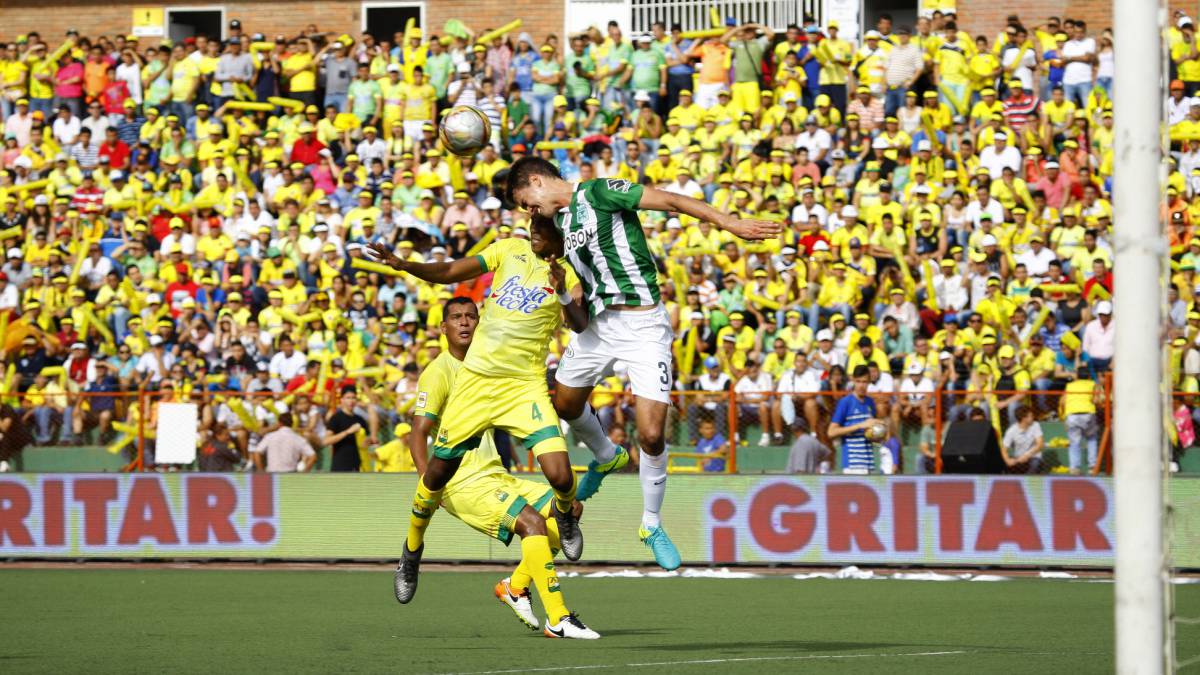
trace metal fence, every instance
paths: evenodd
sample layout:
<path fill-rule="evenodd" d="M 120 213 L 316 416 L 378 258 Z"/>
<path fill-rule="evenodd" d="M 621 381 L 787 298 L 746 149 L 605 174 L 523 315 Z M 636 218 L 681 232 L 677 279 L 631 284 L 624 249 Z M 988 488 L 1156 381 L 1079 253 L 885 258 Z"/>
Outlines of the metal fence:
<path fill-rule="evenodd" d="M 291 412 L 292 424 L 324 458 L 324 421 L 337 402 L 331 393 L 210 391 L 202 388 L 100 392 L 75 391 L 50 385 L 2 396 L 4 414 L 0 416 L 0 458 L 11 468 L 22 469 L 21 450 L 29 448 L 66 451 L 74 447 L 105 449 L 114 469 L 133 471 L 164 469 L 154 463 L 158 434 L 174 432 L 158 424 L 157 405 L 163 402 L 189 402 L 197 405 L 198 444 L 202 449 L 219 442 L 237 454 L 229 470 L 256 470 L 252 450 L 260 436 L 279 422 L 281 412 Z M 671 470 L 678 473 L 801 472 L 834 471 L 839 468 L 839 446 L 827 433 L 836 402 L 848 393 L 839 391 L 790 394 L 724 391 L 674 391 L 665 434 L 671 449 Z M 972 418 L 987 420 L 1000 440 L 1015 421 L 1017 408 L 1030 408 L 1046 442 L 1040 471 L 1111 472 L 1111 386 L 1108 379 L 1098 384 L 1091 416 L 1064 415 L 1064 405 L 1071 393 L 1063 390 L 989 391 L 942 389 L 923 394 L 871 393 L 887 431 L 876 443 L 876 469 L 884 473 L 940 473 L 947 429 L 955 422 Z M 356 410 L 370 423 L 360 438 L 363 471 L 384 470 L 376 449 L 395 440 L 396 425 L 409 421 L 404 396 L 379 397 L 363 386 Z M 633 398 L 628 391 L 597 391 L 592 400 L 604 427 L 619 442 L 637 448 Z M 1175 414 L 1180 446 L 1193 445 L 1200 422 L 1200 394 L 1177 393 Z M 532 454 L 519 452 L 524 470 L 537 470 Z M 817 457 L 797 463 L 794 455 L 822 447 Z M 585 463 L 587 452 L 576 444 L 576 464 Z M 171 471 L 199 467 L 172 465 Z M 1028 467 L 1009 466 L 1015 472 Z"/>

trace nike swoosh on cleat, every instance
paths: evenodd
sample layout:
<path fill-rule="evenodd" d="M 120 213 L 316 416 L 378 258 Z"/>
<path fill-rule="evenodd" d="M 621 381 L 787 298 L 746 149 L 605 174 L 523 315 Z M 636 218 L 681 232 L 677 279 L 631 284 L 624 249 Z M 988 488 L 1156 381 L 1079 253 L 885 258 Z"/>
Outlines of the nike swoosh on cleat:
<path fill-rule="evenodd" d="M 552 628 L 547 628 L 547 631 L 557 637 L 561 638 L 565 637 L 565 630 L 563 629 L 556 630 Z"/>

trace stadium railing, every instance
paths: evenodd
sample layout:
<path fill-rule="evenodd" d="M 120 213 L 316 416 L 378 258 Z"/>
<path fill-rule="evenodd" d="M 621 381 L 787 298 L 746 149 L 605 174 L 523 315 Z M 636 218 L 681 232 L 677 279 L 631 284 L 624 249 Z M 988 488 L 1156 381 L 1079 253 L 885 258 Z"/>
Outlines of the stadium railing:
<path fill-rule="evenodd" d="M 20 453 L 8 458 L 13 469 L 37 471 L 66 471 L 81 470 L 128 471 L 154 470 L 156 404 L 165 401 L 197 403 L 201 444 L 217 419 L 224 420 L 243 459 L 258 427 L 283 410 L 278 402 L 304 417 L 333 401 L 306 393 L 214 391 L 184 387 L 182 391 L 142 389 L 117 392 L 85 392 L 70 385 L 51 392 L 0 393 L 0 401 L 12 407 L 33 441 L 23 450 L 38 452 L 38 461 L 26 462 Z M 836 402 L 848 392 L 836 391 L 808 393 L 675 391 L 667 423 L 667 442 L 671 448 L 671 472 L 712 474 L 783 472 L 789 448 L 801 434 L 814 433 L 820 442 L 833 449 L 826 432 Z M 945 434 L 952 421 L 967 418 L 976 407 L 994 427 L 999 439 L 1010 424 L 1009 409 L 1023 403 L 1032 406 L 1046 440 L 1044 471 L 1067 465 L 1068 422 L 1059 415 L 1065 390 L 975 391 L 945 388 L 926 395 L 926 401 L 912 406 L 904 393 L 872 393 L 881 416 L 889 422 L 887 438 L 898 450 L 896 473 L 915 473 L 922 440 L 932 445 L 931 473 L 941 473 Z M 1101 382 L 1094 423 L 1082 441 L 1096 440 L 1097 461 L 1089 469 L 1093 474 L 1112 472 L 1110 428 L 1112 394 L 1110 381 Z M 636 447 L 632 399 L 627 393 L 604 394 L 596 400 L 604 428 L 622 427 L 626 445 Z M 405 419 L 387 400 L 365 398 L 359 400 L 373 422 L 378 443 L 392 441 L 395 424 Z M 1200 393 L 1175 392 L 1177 418 L 1191 420 L 1192 410 L 1200 405 Z M 719 437 L 705 452 L 697 446 L 704 433 Z M 575 443 L 574 464 L 585 465 L 588 453 Z M 537 471 L 532 456 L 521 470 Z M 371 470 L 370 453 L 363 447 L 366 470 Z M 1193 437 L 1180 439 L 1183 445 L 1196 444 Z M 296 405 L 299 398 L 309 398 L 310 403 Z"/>

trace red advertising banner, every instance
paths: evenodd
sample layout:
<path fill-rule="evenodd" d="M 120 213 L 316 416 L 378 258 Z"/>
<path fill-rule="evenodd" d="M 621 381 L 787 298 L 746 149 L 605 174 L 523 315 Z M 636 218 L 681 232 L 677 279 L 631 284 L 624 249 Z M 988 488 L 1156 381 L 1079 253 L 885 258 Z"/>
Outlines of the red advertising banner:
<path fill-rule="evenodd" d="M 671 475 L 663 519 L 684 560 L 689 563 L 1015 565 L 1112 566 L 1115 537 L 1111 479 L 1087 477 L 888 477 L 704 475 Z M 0 557 L 391 559 L 399 552 L 416 477 L 410 474 L 12 474 L 0 476 Z M 634 474 L 609 477 L 602 492 L 587 504 L 582 524 L 588 536 L 585 560 L 645 562 L 648 554 L 635 535 L 641 512 L 640 484 Z M 439 511 L 427 537 L 426 559 L 511 561 L 519 555 Z M 1172 537 L 1175 566 L 1200 569 L 1200 479 L 1172 479 L 1168 488 L 1174 511 Z"/>

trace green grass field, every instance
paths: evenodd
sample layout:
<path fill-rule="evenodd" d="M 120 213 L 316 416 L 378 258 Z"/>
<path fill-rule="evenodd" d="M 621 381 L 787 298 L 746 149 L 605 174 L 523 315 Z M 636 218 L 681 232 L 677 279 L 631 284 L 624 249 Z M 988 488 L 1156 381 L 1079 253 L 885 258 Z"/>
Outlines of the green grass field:
<path fill-rule="evenodd" d="M 0 597 L 6 610 L 0 637 L 0 668 L 5 672 L 413 672 L 417 673 L 522 672 L 531 670 L 716 672 L 957 673 L 1087 673 L 1112 672 L 1112 584 L 1021 579 L 994 583 L 962 582 L 799 580 L 783 577 L 734 580 L 666 578 L 563 578 L 568 604 L 605 637 L 596 643 L 549 640 L 527 630 L 490 593 L 498 573 L 426 572 L 414 603 L 400 607 L 391 596 L 391 573 L 370 571 L 132 569 L 11 569 L 0 572 Z M 1175 594 L 1179 615 L 1200 616 L 1200 586 L 1180 586 Z M 1200 655 L 1200 626 L 1179 626 L 1179 659 Z"/>

